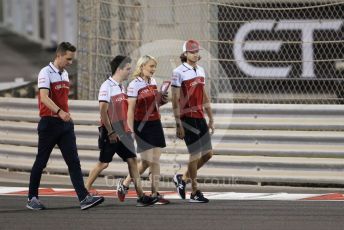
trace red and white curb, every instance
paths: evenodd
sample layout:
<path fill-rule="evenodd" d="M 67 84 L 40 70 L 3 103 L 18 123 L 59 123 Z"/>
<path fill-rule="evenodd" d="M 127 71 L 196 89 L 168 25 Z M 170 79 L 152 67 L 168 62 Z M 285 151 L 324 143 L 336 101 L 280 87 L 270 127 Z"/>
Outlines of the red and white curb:
<path fill-rule="evenodd" d="M 208 199 L 213 200 L 268 200 L 285 201 L 309 200 L 314 201 L 344 201 L 344 194 L 339 193 L 317 194 L 305 194 L 283 193 L 249 193 L 227 192 L 204 192 L 204 194 Z M 74 189 L 54 188 L 39 188 L 39 196 L 71 197 L 76 196 Z M 27 196 L 28 190 L 26 187 L 0 187 L 0 195 Z M 115 190 L 96 190 L 97 194 L 106 197 L 113 197 L 113 198 L 117 196 Z M 162 191 L 161 194 L 163 194 L 166 199 L 180 199 L 178 195 L 175 191 Z M 136 193 L 132 190 L 127 194 L 126 198 L 136 198 Z M 148 195 L 151 192 L 147 192 Z M 189 197 L 189 194 L 186 195 Z"/>

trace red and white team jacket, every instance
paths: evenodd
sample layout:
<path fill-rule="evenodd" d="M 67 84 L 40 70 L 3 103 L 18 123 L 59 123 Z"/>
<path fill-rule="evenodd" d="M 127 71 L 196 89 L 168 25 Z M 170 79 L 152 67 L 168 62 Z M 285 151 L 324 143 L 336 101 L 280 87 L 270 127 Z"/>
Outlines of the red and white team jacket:
<path fill-rule="evenodd" d="M 180 99 L 179 104 L 180 102 L 180 117 L 200 118 L 204 118 L 203 103 L 203 92 L 205 85 L 205 72 L 203 68 L 199 66 L 197 66 L 194 68 L 187 63 L 183 63 L 175 69 L 173 71 L 171 83 L 172 87 L 176 87 L 181 88 Z"/>
<path fill-rule="evenodd" d="M 109 103 L 108 111 L 108 115 L 111 123 L 113 125 L 120 123 L 122 128 L 126 133 L 131 131 L 128 125 L 127 121 L 128 101 L 128 97 L 123 87 L 113 79 L 110 77 L 100 86 L 99 94 L 98 98 L 99 102 L 105 102 Z M 102 125 L 104 123 L 101 121 Z"/>
<path fill-rule="evenodd" d="M 149 83 L 140 77 L 138 77 L 129 83 L 127 95 L 131 97 L 137 98 L 134 115 L 134 119 L 137 121 L 151 121 L 160 119 L 160 115 L 157 103 L 157 99 L 158 91 L 156 82 L 154 78 L 151 78 Z"/>
<path fill-rule="evenodd" d="M 68 101 L 69 89 L 70 85 L 69 80 L 68 73 L 65 69 L 61 72 L 52 64 L 54 63 L 49 63 L 49 65 L 41 69 L 41 70 L 38 76 L 38 89 L 49 89 L 49 98 L 61 109 L 66 112 L 69 112 Z M 39 113 L 40 117 L 48 116 L 52 116 L 57 117 L 57 114 L 51 110 L 41 102 L 40 94 L 38 95 Z"/>

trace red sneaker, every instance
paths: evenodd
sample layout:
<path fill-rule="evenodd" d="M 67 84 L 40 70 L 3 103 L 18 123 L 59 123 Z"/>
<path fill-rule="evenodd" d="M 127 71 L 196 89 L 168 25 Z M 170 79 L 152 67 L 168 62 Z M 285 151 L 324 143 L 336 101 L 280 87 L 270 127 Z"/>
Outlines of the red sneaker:
<path fill-rule="evenodd" d="M 125 199 L 126 194 L 128 193 L 129 187 L 127 187 L 124 185 L 123 184 L 124 179 L 119 179 L 119 180 L 117 184 L 117 196 L 120 202 L 123 202 Z"/>
<path fill-rule="evenodd" d="M 161 205 L 165 205 L 170 203 L 170 201 L 164 198 L 163 195 L 162 195 L 158 193 L 157 192 L 157 196 L 155 196 L 159 199 L 158 200 L 155 204 Z"/>

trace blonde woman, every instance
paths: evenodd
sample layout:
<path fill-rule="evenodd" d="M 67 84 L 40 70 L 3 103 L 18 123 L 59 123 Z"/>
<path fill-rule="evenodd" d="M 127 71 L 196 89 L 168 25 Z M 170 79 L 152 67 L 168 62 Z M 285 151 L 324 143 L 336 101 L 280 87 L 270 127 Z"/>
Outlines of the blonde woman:
<path fill-rule="evenodd" d="M 167 147 L 160 118 L 159 107 L 161 105 L 167 101 L 167 94 L 161 95 L 158 91 L 156 82 L 152 75 L 156 72 L 157 62 L 155 58 L 146 54 L 140 58 L 137 63 L 136 68 L 133 74 L 134 78 L 130 83 L 127 90 L 128 100 L 128 124 L 131 130 L 134 130 L 137 144 L 137 151 L 141 156 L 141 160 L 138 167 L 140 174 L 144 173 L 147 168 L 149 168 L 151 182 L 152 196 L 159 199 L 156 204 L 168 204 L 170 202 L 162 197 L 159 193 L 160 169 L 160 164 L 161 148 Z M 124 201 L 131 179 L 129 174 L 125 180 L 119 180 L 117 187 L 117 193 L 120 201 Z"/>

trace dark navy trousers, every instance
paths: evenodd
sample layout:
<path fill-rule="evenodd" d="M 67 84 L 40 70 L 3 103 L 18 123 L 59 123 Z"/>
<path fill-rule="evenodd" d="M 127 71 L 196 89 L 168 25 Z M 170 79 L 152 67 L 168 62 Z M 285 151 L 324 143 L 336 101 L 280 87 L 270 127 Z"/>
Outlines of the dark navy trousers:
<path fill-rule="evenodd" d="M 43 169 L 45 168 L 49 159 L 51 153 L 55 145 L 57 144 L 67 165 L 71 180 L 80 202 L 82 200 L 89 194 L 85 187 L 76 145 L 76 139 L 74 131 L 74 124 L 71 122 L 65 122 L 59 118 L 53 117 L 42 117 L 38 124 L 37 128 L 39 137 L 38 142 L 38 152 L 31 171 L 28 197 L 30 199 L 35 196 L 38 197 L 38 190 L 40 183 Z"/>

